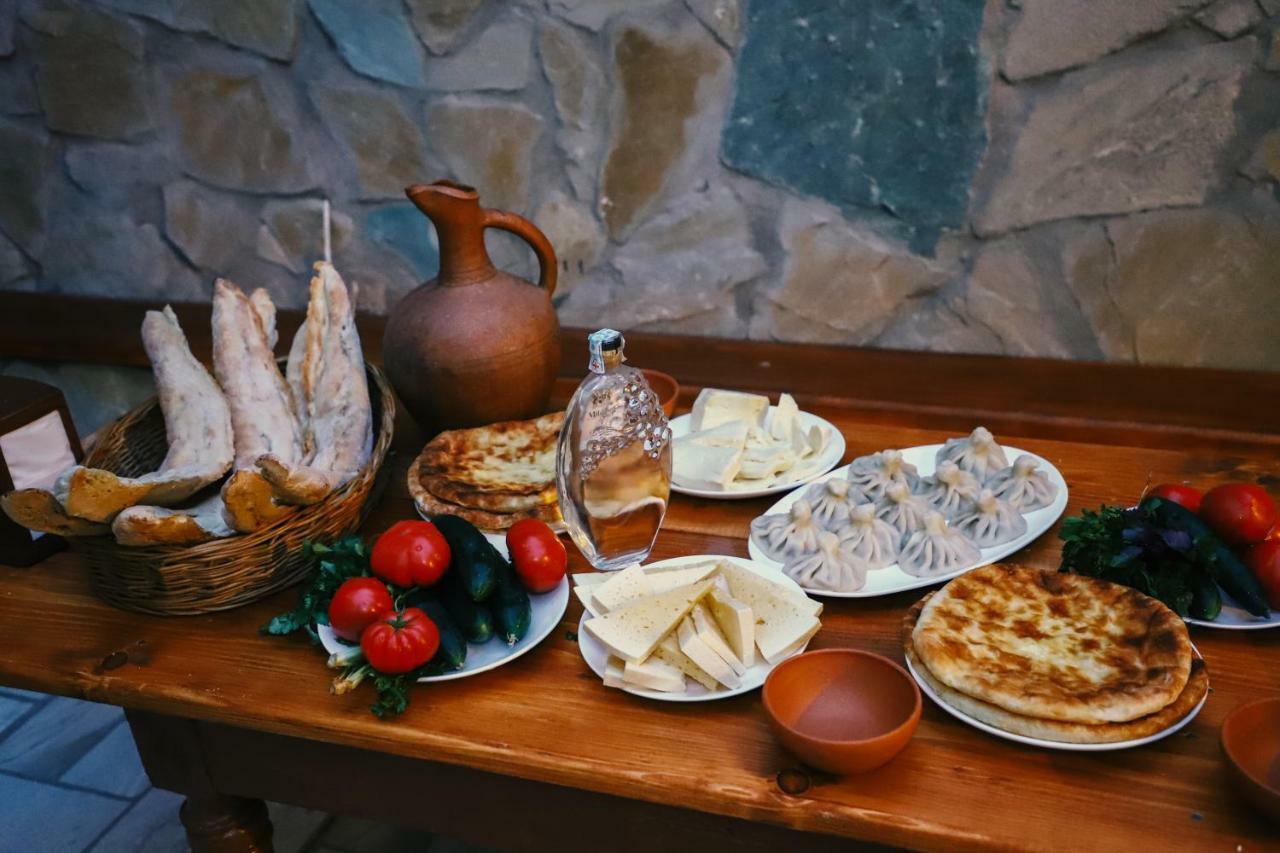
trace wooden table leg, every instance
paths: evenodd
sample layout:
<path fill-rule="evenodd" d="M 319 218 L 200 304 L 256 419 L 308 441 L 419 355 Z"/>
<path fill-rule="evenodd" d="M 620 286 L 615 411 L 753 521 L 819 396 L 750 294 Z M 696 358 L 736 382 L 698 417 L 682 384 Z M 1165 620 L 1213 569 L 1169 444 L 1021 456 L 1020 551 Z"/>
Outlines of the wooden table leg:
<path fill-rule="evenodd" d="M 180 815 L 193 853 L 269 853 L 272 849 L 272 829 L 265 804 L 262 800 L 216 795 L 189 797 L 180 808 Z"/>
<path fill-rule="evenodd" d="M 272 829 L 265 804 L 262 800 L 228 795 L 218 790 L 212 779 L 199 726 L 192 720 L 128 709 L 126 715 L 144 767 L 154 786 L 182 794 L 187 798 L 179 811 L 193 853 L 269 853 L 272 849 Z"/>

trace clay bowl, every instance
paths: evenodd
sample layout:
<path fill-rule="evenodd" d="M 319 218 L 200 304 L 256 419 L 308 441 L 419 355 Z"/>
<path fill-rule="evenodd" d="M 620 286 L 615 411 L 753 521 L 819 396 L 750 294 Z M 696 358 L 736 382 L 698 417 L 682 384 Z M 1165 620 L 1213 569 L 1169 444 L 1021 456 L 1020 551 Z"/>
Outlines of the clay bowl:
<path fill-rule="evenodd" d="M 1246 800 L 1272 821 L 1280 823 L 1280 696 L 1249 702 L 1232 710 L 1224 720 L 1221 735 L 1221 744 L 1237 788 Z"/>
<path fill-rule="evenodd" d="M 862 773 L 883 765 L 903 749 L 915 732 L 922 714 L 922 698 L 917 684 L 901 666 L 882 656 L 854 649 L 825 649 L 801 654 L 778 665 L 769 675 L 762 690 L 763 706 L 775 735 L 784 747 L 810 766 L 837 774 Z"/>
<path fill-rule="evenodd" d="M 679 385 L 675 378 L 668 374 L 654 370 L 641 368 L 641 370 L 650 388 L 658 398 L 665 414 L 669 417 L 673 414 L 679 393 Z"/>

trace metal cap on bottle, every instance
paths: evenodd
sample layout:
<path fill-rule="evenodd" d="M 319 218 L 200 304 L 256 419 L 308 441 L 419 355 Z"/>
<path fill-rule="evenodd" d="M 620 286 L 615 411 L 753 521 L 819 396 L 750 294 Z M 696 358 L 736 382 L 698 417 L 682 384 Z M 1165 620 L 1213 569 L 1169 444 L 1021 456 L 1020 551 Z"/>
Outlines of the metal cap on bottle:
<path fill-rule="evenodd" d="M 592 333 L 588 336 L 589 356 L 589 369 L 596 373 L 604 373 L 606 368 L 605 353 L 617 353 L 617 361 L 626 361 L 625 357 L 622 353 L 625 342 L 623 335 L 616 330 L 605 328 Z"/>

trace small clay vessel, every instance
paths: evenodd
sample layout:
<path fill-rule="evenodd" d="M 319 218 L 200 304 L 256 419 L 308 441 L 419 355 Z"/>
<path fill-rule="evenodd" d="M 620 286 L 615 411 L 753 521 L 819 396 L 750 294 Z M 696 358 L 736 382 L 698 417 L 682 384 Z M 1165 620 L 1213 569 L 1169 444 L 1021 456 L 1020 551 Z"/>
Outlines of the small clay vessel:
<path fill-rule="evenodd" d="M 545 413 L 560 359 L 559 325 L 551 300 L 558 275 L 554 251 L 549 241 L 532 223 L 512 213 L 482 208 L 475 189 L 444 180 L 406 188 L 406 195 L 434 224 L 439 240 L 440 275 L 409 293 L 390 310 L 383 343 L 383 362 L 390 381 L 412 415 L 426 430 L 437 430 L 484 425 L 499 421 L 531 418 Z M 495 268 L 485 248 L 483 233 L 489 226 L 512 232 L 530 244 L 539 260 L 540 278 L 538 286 Z"/>

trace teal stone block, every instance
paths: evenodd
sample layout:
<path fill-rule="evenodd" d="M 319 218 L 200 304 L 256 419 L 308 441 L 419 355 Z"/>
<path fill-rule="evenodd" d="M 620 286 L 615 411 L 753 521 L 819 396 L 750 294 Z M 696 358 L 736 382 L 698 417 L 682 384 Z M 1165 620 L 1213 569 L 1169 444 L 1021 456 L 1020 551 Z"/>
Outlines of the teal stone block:
<path fill-rule="evenodd" d="M 370 213 L 366 220 L 367 232 L 372 240 L 393 250 L 407 260 L 420 280 L 424 281 L 436 277 L 439 267 L 438 241 L 433 226 L 424 214 L 410 203 L 384 206 Z"/>
<path fill-rule="evenodd" d="M 931 251 L 941 229 L 961 226 L 966 212 L 970 182 L 984 148 L 985 77 L 977 46 L 983 11 L 983 0 L 751 0 L 746 10 L 744 38 L 738 61 L 735 96 L 722 138 L 721 155 L 727 167 L 837 205 L 849 216 L 892 217 L 917 250 Z"/>
<path fill-rule="evenodd" d="M 422 88 L 424 84 L 424 67 L 421 49 L 401 0 L 308 0 L 311 10 L 348 65 L 361 75 L 409 87 Z"/>

